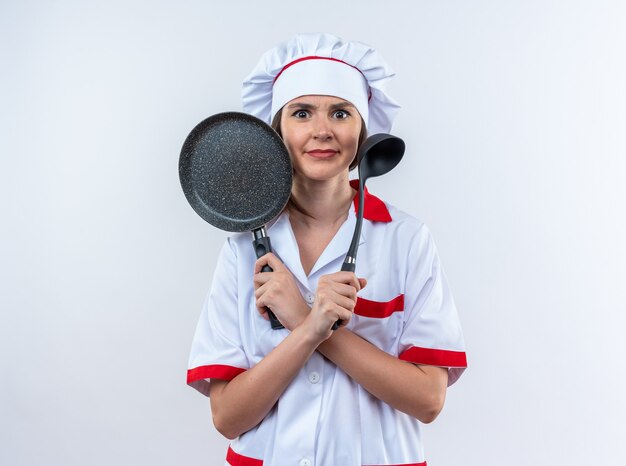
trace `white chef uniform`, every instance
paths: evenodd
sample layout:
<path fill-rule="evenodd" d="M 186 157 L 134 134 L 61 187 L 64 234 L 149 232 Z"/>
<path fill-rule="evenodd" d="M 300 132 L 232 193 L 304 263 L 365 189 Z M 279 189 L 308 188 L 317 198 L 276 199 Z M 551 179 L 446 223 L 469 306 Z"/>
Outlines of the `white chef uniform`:
<path fill-rule="evenodd" d="M 232 442 L 227 453 L 227 464 L 234 466 L 298 466 L 425 465 L 420 422 L 374 397 L 316 351 L 282 395 L 278 402 L 261 423 Z M 464 343 L 456 308 L 430 232 L 423 223 L 370 194 L 366 190 L 363 225 L 355 275 L 368 279 L 367 285 L 359 294 L 354 314 L 347 328 L 391 355 L 416 364 L 433 365 L 449 368 L 449 386 L 458 379 L 466 366 Z M 222 248 L 211 289 L 206 299 L 193 341 L 189 361 L 188 384 L 207 396 L 211 378 L 230 380 L 255 365 L 288 335 L 288 330 L 272 330 L 269 322 L 261 317 L 255 306 L 253 275 L 256 260 L 249 232 L 231 236 Z M 312 305 L 319 277 L 339 271 L 352 237 L 356 220 L 355 212 L 351 208 L 348 217 L 324 251 L 308 276 L 303 271 L 295 238 L 286 211 L 268 229 L 275 253 L 291 271 L 305 300 Z"/>

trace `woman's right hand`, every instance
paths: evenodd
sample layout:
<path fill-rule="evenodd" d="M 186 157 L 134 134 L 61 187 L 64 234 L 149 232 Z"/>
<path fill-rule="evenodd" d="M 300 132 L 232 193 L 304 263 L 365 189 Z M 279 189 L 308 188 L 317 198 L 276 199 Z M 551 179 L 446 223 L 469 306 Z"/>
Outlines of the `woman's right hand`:
<path fill-rule="evenodd" d="M 362 278 L 357 278 L 354 273 L 342 271 L 323 276 L 319 279 L 314 302 L 310 313 L 301 325 L 312 337 L 321 343 L 330 337 L 333 333 L 332 326 L 341 319 L 341 328 L 348 324 L 352 316 L 356 302 L 358 292 L 366 286 L 366 280 Z"/>

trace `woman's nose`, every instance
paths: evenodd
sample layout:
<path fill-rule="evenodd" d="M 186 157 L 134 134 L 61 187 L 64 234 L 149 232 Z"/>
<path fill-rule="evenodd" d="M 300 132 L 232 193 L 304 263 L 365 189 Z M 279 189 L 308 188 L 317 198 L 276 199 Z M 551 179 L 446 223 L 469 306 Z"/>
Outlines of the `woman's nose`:
<path fill-rule="evenodd" d="M 325 118 L 316 119 L 314 129 L 314 138 L 322 140 L 326 140 L 327 139 L 332 138 L 332 131 L 329 123 Z"/>

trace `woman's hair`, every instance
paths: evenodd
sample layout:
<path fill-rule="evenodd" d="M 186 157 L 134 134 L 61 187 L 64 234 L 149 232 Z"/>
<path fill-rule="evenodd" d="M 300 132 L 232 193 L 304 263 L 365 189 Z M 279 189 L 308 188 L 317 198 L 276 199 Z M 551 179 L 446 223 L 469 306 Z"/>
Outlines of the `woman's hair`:
<path fill-rule="evenodd" d="M 357 155 L 360 148 L 363 143 L 367 138 L 367 129 L 363 118 L 359 116 L 361 119 L 361 128 L 358 140 L 357 147 L 357 152 L 349 166 L 350 171 L 357 167 L 358 163 Z M 280 129 L 282 117 L 282 108 L 276 114 L 272 121 L 271 126 L 279 135 L 282 139 L 282 134 Z"/>

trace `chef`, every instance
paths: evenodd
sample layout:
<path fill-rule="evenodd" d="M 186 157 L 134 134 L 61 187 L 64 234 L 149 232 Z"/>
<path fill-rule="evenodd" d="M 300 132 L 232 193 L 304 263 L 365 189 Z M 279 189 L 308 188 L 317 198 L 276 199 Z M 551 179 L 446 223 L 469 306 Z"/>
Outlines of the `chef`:
<path fill-rule="evenodd" d="M 427 465 L 422 442 L 422 424 L 432 422 L 443 408 L 447 388 L 458 380 L 467 365 L 462 332 L 453 298 L 429 228 L 421 222 L 365 190 L 364 218 L 355 273 L 339 271 L 355 230 L 358 183 L 349 181 L 349 171 L 356 166 L 356 153 L 367 134 L 389 132 L 399 107 L 384 90 L 393 73 L 376 49 L 358 42 L 349 42 L 329 34 L 302 34 L 266 52 L 243 84 L 243 110 L 272 124 L 284 141 L 294 166 L 293 192 L 285 210 L 267 227 L 275 251 L 257 260 L 248 233 L 234 234 L 223 245 L 191 347 L 187 383 L 210 398 L 215 428 L 232 441 L 226 455 L 227 466 Z M 268 307 L 286 328 L 273 330 L 266 317 Z M 331 330 L 337 319 L 343 323 L 338 330 Z M 275 272 L 260 272 L 268 264 Z"/>

